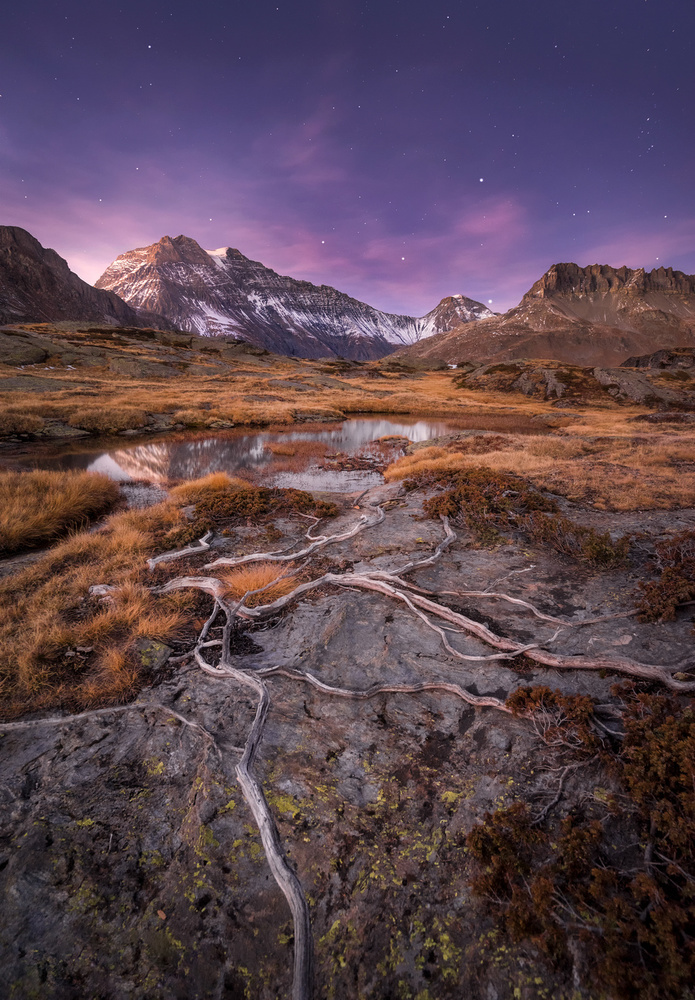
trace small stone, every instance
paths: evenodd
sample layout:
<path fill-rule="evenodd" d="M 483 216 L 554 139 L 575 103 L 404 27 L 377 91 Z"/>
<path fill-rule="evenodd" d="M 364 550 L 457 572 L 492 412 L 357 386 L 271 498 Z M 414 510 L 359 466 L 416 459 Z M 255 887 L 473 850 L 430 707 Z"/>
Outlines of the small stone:
<path fill-rule="evenodd" d="M 136 651 L 143 667 L 152 672 L 155 672 L 163 667 L 172 653 L 172 649 L 160 641 L 142 638 L 136 641 L 135 646 Z"/>

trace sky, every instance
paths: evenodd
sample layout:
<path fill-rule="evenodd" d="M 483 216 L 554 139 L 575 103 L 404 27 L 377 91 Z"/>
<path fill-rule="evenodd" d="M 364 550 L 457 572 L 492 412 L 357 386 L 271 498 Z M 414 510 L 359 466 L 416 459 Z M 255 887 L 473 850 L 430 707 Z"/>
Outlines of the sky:
<path fill-rule="evenodd" d="M 0 14 L 0 224 L 21 226 L 61 255 L 81 277 L 92 283 L 119 253 L 182 233 L 209 249 L 230 245 L 283 274 L 333 286 L 381 309 L 421 316 L 446 295 L 462 293 L 504 312 L 556 261 L 695 271 L 695 3 L 691 0 L 480 0 L 199 0 L 195 3 L 172 0 L 22 0 Z"/>

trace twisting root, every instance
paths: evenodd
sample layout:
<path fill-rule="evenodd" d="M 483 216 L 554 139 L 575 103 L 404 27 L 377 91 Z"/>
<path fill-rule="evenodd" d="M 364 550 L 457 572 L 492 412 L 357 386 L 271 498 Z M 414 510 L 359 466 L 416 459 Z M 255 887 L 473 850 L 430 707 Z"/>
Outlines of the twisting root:
<path fill-rule="evenodd" d="M 199 539 L 198 543 L 186 547 L 182 549 L 169 551 L 149 559 L 147 565 L 151 571 L 157 564 L 176 560 L 192 554 L 197 554 L 201 552 L 209 550 L 214 531 L 208 531 L 204 536 Z"/>
<path fill-rule="evenodd" d="M 428 682 L 412 685 L 375 685 L 366 689 L 347 689 L 329 685 L 310 673 L 280 666 L 276 666 L 259 670 L 257 675 L 265 677 L 281 675 L 295 680 L 304 681 L 324 693 L 352 700 L 369 700 L 381 694 L 397 693 L 416 694 L 428 691 L 445 691 L 476 707 L 491 707 L 512 715 L 512 711 L 502 700 L 493 696 L 477 696 L 456 684 L 445 682 Z"/>
<path fill-rule="evenodd" d="M 366 515 L 362 515 L 353 527 L 339 534 L 328 536 L 312 536 L 311 531 L 312 525 L 308 530 L 305 536 L 312 543 L 302 549 L 288 554 L 288 550 L 266 553 L 254 553 L 239 557 L 221 557 L 207 564 L 205 568 L 213 568 L 219 566 L 238 566 L 258 561 L 269 562 L 275 562 L 294 561 L 309 555 L 326 545 L 340 542 L 350 539 L 366 528 L 372 528 L 381 523 L 386 516 L 380 506 L 377 515 L 374 519 L 370 520 Z"/>
<path fill-rule="evenodd" d="M 82 720 L 91 718 L 136 710 L 146 712 L 150 710 L 162 712 L 175 719 L 185 726 L 195 731 L 208 742 L 214 744 L 214 740 L 211 734 L 202 726 L 192 721 L 165 705 L 158 703 L 148 703 L 134 702 L 129 704 L 107 708 L 91 710 L 64 716 L 49 716 L 33 720 L 4 723 L 0 723 L 0 732 L 25 730 L 53 725 L 63 725 Z"/>

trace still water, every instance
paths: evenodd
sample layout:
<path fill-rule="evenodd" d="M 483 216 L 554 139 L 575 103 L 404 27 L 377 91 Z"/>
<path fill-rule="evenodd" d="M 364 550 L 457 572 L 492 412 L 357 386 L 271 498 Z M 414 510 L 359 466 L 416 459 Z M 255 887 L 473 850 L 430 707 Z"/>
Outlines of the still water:
<path fill-rule="evenodd" d="M 242 473 L 260 473 L 265 483 L 280 486 L 323 491 L 345 491 L 373 485 L 381 481 L 380 473 L 370 470 L 333 470 L 320 468 L 319 463 L 325 454 L 357 455 L 369 448 L 370 443 L 387 436 L 402 437 L 414 442 L 421 442 L 457 430 L 453 423 L 440 420 L 372 418 L 346 420 L 340 424 L 316 425 L 302 429 L 248 432 L 243 433 L 232 431 L 171 437 L 131 445 L 115 444 L 112 438 L 107 449 L 88 449 L 81 445 L 57 455 L 46 455 L 31 462 L 44 468 L 83 469 L 104 473 L 113 479 L 125 483 L 135 480 L 145 480 L 156 483 L 179 479 L 194 479 L 212 472 L 223 471 L 231 475 Z M 317 455 L 312 456 L 310 442 L 315 442 Z M 294 448 L 298 457 L 290 460 Z M 274 445 L 281 454 L 273 453 Z"/>

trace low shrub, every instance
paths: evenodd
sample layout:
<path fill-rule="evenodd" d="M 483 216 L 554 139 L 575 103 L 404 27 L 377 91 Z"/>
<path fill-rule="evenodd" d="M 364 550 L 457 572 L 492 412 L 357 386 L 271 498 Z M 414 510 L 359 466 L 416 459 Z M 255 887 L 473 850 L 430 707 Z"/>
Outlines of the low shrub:
<path fill-rule="evenodd" d="M 519 525 L 524 532 L 535 541 L 547 543 L 555 550 L 576 559 L 585 561 L 594 566 L 608 568 L 624 562 L 628 555 L 630 546 L 629 538 L 626 537 L 613 541 L 609 532 L 599 533 L 593 529 L 577 524 L 566 517 L 534 513 L 521 519 Z"/>
<path fill-rule="evenodd" d="M 661 573 L 658 580 L 647 582 L 640 582 L 637 606 L 642 621 L 670 621 L 675 619 L 676 611 L 679 605 L 695 600 L 695 531 L 684 531 L 667 540 L 658 543 L 656 547 L 656 564 Z"/>
<path fill-rule="evenodd" d="M 620 786 L 620 794 L 604 794 L 600 810 L 590 797 L 578 793 L 568 814 L 556 822 L 552 814 L 539 823 L 521 801 L 487 816 L 466 838 L 466 844 L 477 865 L 472 880 L 473 891 L 485 898 L 502 934 L 515 942 L 530 942 L 553 966 L 574 967 L 590 993 L 622 1000 L 684 1000 L 695 973 L 695 713 L 669 697 L 640 692 L 630 683 L 616 689 L 622 695 L 624 739 L 612 748 L 603 742 L 601 750 L 604 765 Z M 545 689 L 526 689 L 509 700 L 524 714 L 567 708 L 567 697 Z M 578 948 L 584 952 L 584 961 L 576 962 Z M 585 756 L 592 748 L 579 746 Z M 582 717 L 586 706 L 578 706 Z"/>
<path fill-rule="evenodd" d="M 311 493 L 294 489 L 257 487 L 246 484 L 243 488 L 236 488 L 233 483 L 229 488 L 209 493 L 196 502 L 196 515 L 214 522 L 253 517 L 261 517 L 271 514 L 275 516 L 292 513 L 305 513 L 318 517 L 334 517 L 339 509 L 335 504 L 315 499 Z"/>
<path fill-rule="evenodd" d="M 455 522 L 462 523 L 477 536 L 483 544 L 493 544 L 499 540 L 501 530 L 517 529 L 534 540 L 548 544 L 557 551 L 596 566 L 611 567 L 625 560 L 629 550 L 629 540 L 624 538 L 614 542 L 608 533 L 598 533 L 559 515 L 556 502 L 532 487 L 518 476 L 482 467 L 471 467 L 458 470 L 447 469 L 424 472 L 404 482 L 406 489 L 437 486 L 444 487 L 444 491 L 426 500 L 423 505 L 424 512 L 431 517 L 447 516 Z"/>

